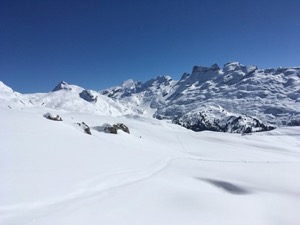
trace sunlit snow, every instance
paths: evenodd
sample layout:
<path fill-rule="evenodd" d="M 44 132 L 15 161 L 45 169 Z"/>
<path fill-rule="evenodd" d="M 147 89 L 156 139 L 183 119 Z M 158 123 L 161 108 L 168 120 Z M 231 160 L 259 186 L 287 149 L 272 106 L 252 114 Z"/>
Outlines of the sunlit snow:
<path fill-rule="evenodd" d="M 125 225 L 158 225 L 162 224 L 181 225 L 205 224 L 220 225 L 248 225 L 299 224 L 300 218 L 300 127 L 279 128 L 272 131 L 245 135 L 204 131 L 197 133 L 168 122 L 134 114 L 131 110 L 104 96 L 99 96 L 96 103 L 90 103 L 79 97 L 77 92 L 62 90 L 45 94 L 20 95 L 1 85 L 0 94 L 0 138 L 1 142 L 0 155 L 0 225 L 97 225 L 102 224 Z M 125 123 L 129 128 L 130 134 L 120 131 L 116 135 L 102 132 L 96 128 L 105 124 Z M 76 124 L 84 122 L 90 127 L 92 135 L 88 135 Z M 49 120 L 43 116 L 47 113 L 60 116 L 62 121 Z M 92 108 L 88 104 L 96 104 Z"/>

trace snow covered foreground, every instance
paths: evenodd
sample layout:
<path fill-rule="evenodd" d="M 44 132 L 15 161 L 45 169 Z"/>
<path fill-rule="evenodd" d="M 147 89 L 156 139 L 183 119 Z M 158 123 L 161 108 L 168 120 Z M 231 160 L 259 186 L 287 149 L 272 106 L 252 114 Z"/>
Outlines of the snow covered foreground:
<path fill-rule="evenodd" d="M 149 118 L 131 117 L 116 117 L 61 111 L 52 109 L 51 113 L 60 115 L 64 121 L 52 121 L 43 117 L 47 109 L 37 107 L 18 109 L 0 106 L 0 138 L 1 142 L 0 155 L 0 225 L 119 225 L 191 225 L 196 224 L 237 225 L 300 224 L 300 127 L 281 128 L 268 132 L 244 135 L 208 132 L 197 133 L 167 122 Z M 130 134 L 122 132 L 116 135 L 96 131 L 98 127 L 105 123 L 116 123 L 121 122 L 129 126 Z M 85 134 L 75 123 L 84 122 L 90 126 L 92 135 Z"/>

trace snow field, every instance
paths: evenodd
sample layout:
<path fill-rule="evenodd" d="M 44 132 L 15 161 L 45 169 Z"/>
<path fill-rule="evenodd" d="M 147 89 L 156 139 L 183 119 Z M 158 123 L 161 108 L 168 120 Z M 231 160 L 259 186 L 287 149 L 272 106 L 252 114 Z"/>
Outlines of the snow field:
<path fill-rule="evenodd" d="M 78 225 L 121 224 L 142 225 L 170 224 L 175 225 L 192 224 L 252 224 L 260 225 L 273 224 L 300 224 L 299 208 L 300 204 L 300 131 L 299 127 L 289 128 L 282 128 L 269 132 L 243 136 L 236 134 L 206 132 L 196 133 L 170 123 L 149 118 L 133 117 L 113 117 L 43 108 L 10 109 L 1 105 L 0 110 L 1 121 L 0 138 L 1 142 L 0 155 L 0 225 L 63 225 L 67 224 Z M 122 122 L 130 128 L 130 134 L 120 132 L 116 135 L 99 132 L 94 128 L 105 123 L 112 123 Z M 93 135 L 87 135 L 75 123 L 84 122 L 90 126 Z M 61 116 L 64 121 L 51 121 L 42 116 L 47 112 Z"/>

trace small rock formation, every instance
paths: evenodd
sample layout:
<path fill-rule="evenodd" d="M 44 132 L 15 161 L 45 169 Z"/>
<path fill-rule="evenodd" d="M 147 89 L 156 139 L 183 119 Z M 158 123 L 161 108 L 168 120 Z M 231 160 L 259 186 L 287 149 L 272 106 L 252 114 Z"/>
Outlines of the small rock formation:
<path fill-rule="evenodd" d="M 114 124 L 113 127 L 117 130 L 121 130 L 129 134 L 130 134 L 129 128 L 124 124 L 122 123 L 116 123 L 118 124 Z"/>
<path fill-rule="evenodd" d="M 54 116 L 54 115 L 50 113 L 47 113 L 43 116 L 46 118 L 50 120 L 57 121 L 62 121 L 62 118 L 58 115 Z"/>
<path fill-rule="evenodd" d="M 111 126 L 108 126 L 104 127 L 104 132 L 106 133 L 117 134 L 117 129 L 115 127 Z"/>
<path fill-rule="evenodd" d="M 96 103 L 98 99 L 98 96 L 96 94 L 89 90 L 83 90 L 79 95 L 81 98 L 89 102 L 93 102 Z"/>
<path fill-rule="evenodd" d="M 119 129 L 120 130 L 121 130 L 129 134 L 130 134 L 129 128 L 124 124 L 122 123 L 119 123 L 111 125 L 109 124 L 104 124 L 102 127 L 104 132 L 107 133 L 117 134 Z"/>
<path fill-rule="evenodd" d="M 81 123 L 77 123 L 78 126 L 79 124 L 80 128 L 81 126 L 84 131 L 86 133 L 90 135 L 91 135 L 90 127 L 85 123 L 83 122 Z"/>

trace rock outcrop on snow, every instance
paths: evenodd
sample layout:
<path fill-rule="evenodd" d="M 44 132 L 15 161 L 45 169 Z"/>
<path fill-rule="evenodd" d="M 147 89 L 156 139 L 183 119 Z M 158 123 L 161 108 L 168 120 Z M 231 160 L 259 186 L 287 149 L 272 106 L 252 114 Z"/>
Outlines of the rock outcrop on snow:
<path fill-rule="evenodd" d="M 54 115 L 50 113 L 47 113 L 43 116 L 46 118 L 50 120 L 57 121 L 62 121 L 62 118 L 58 115 Z"/>
<path fill-rule="evenodd" d="M 117 134 L 118 133 L 116 127 L 109 125 L 108 125 L 104 127 L 104 132 L 106 133 Z"/>
<path fill-rule="evenodd" d="M 97 94 L 90 90 L 83 90 L 79 95 L 82 99 L 86 100 L 86 101 L 95 103 L 97 102 L 98 98 Z"/>
<path fill-rule="evenodd" d="M 129 128 L 124 124 L 123 123 L 119 123 L 111 125 L 111 124 L 106 123 L 104 124 L 100 127 L 93 128 L 99 131 L 104 131 L 102 132 L 116 134 L 118 133 L 118 130 L 122 130 L 122 131 L 127 133 L 130 134 Z"/>
<path fill-rule="evenodd" d="M 189 129 L 196 131 L 202 131 L 206 130 L 223 132 L 238 133 L 250 133 L 255 132 L 268 131 L 276 128 L 273 126 L 264 124 L 263 122 L 257 119 L 250 116 L 244 115 L 240 115 L 227 112 L 223 109 L 217 108 L 210 108 L 209 110 L 197 111 L 193 111 L 173 120 L 173 123 L 178 124 Z"/>
<path fill-rule="evenodd" d="M 114 124 L 113 127 L 117 130 L 122 130 L 122 131 L 127 133 L 130 134 L 129 128 L 124 124 L 122 123 L 116 123 L 118 124 Z"/>
<path fill-rule="evenodd" d="M 91 135 L 92 134 L 90 128 L 86 123 L 82 122 L 81 123 L 77 123 L 78 126 L 82 128 L 85 133 Z"/>

